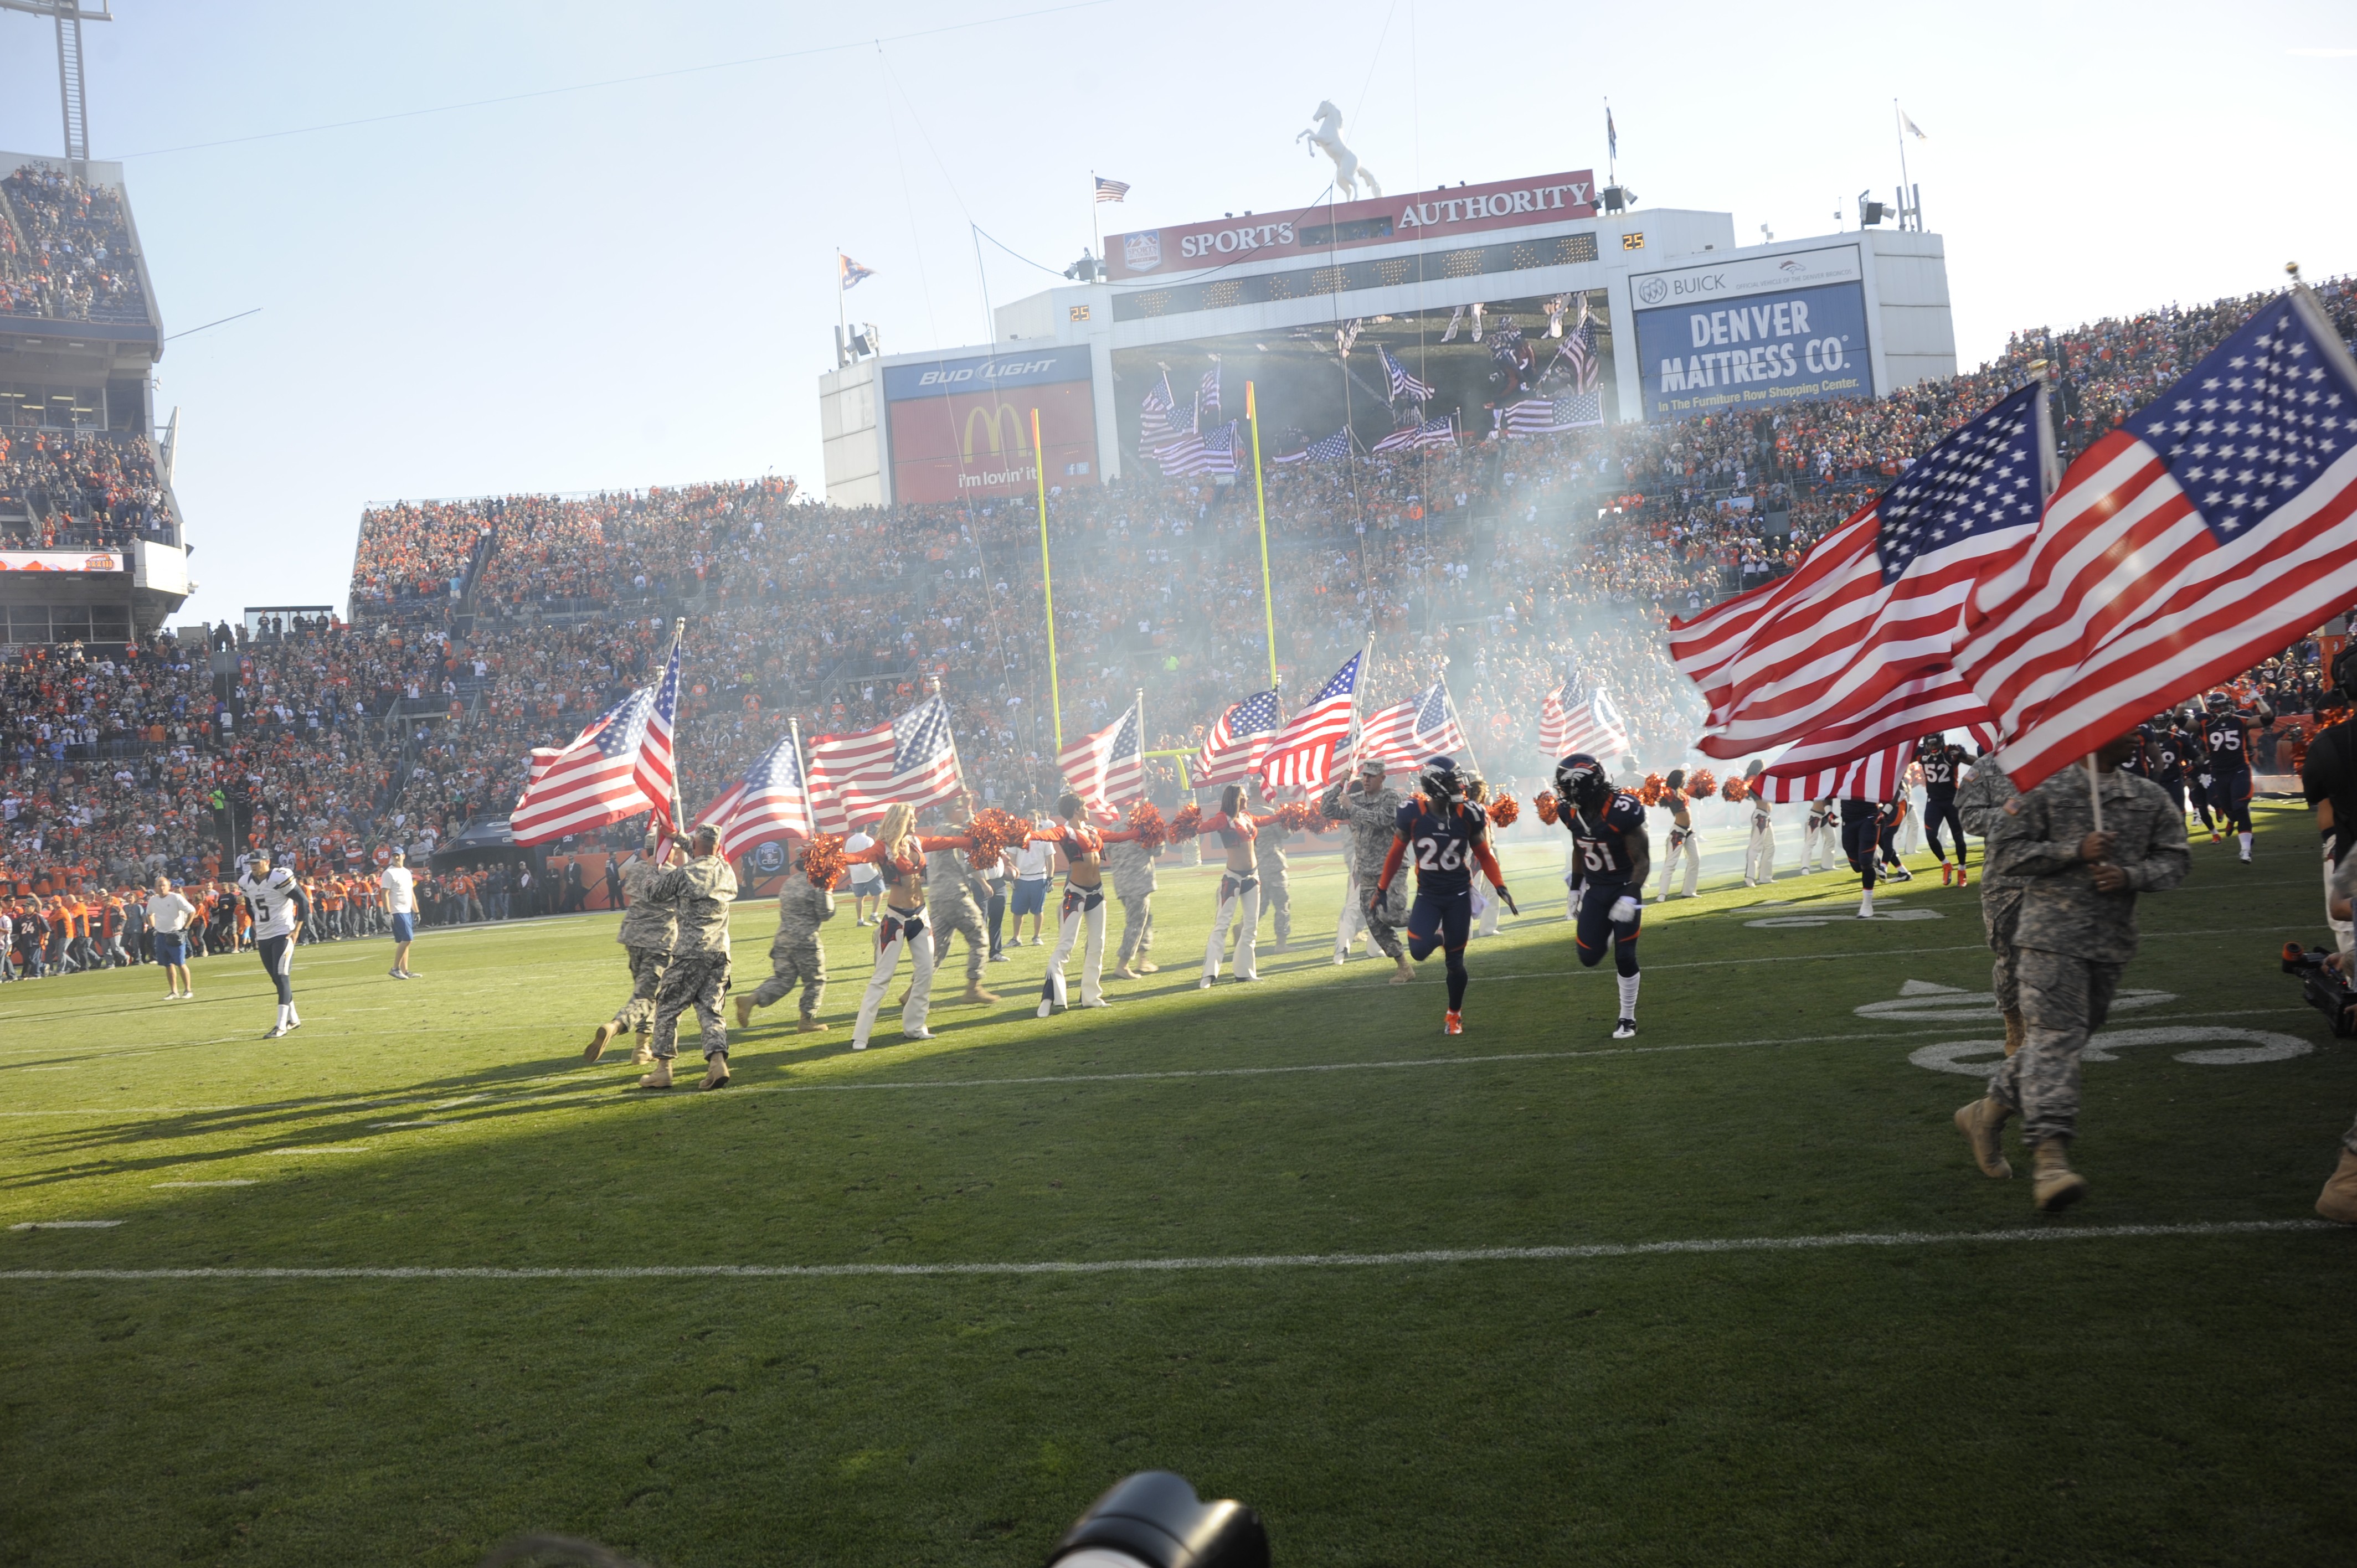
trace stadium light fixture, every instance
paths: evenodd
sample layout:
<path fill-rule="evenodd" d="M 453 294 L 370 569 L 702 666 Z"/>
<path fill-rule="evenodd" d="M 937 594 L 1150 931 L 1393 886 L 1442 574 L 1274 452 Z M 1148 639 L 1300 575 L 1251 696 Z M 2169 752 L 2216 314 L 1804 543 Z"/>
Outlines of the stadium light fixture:
<path fill-rule="evenodd" d="M 1862 228 L 1878 226 L 1881 222 L 1886 211 L 1885 204 L 1868 199 L 1867 192 L 1862 190 L 1858 197 L 1858 220 Z"/>

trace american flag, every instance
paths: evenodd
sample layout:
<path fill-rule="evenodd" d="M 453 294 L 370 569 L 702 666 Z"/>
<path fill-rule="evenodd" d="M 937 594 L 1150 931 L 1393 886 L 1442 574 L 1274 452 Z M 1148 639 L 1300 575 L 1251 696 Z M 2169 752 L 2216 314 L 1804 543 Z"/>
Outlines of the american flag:
<path fill-rule="evenodd" d="M 1142 402 L 1139 437 L 1141 453 L 1151 456 L 1180 438 L 1194 433 L 1194 422 L 1191 413 L 1182 430 L 1175 414 L 1175 398 L 1169 387 L 1167 369 L 1161 384 L 1148 391 Z"/>
<path fill-rule="evenodd" d="M 1835 720 L 1793 743 L 1778 757 L 1779 769 L 1797 771 L 1842 766 L 1923 734 L 1952 729 L 1972 730 L 1985 750 L 1996 746 L 1995 722 L 1985 703 L 1955 671 L 1944 670 L 1904 682 L 1862 712 Z"/>
<path fill-rule="evenodd" d="M 1144 779 L 1141 712 L 1135 702 L 1111 725 L 1066 745 L 1059 754 L 1059 766 L 1069 785 L 1095 817 L 1107 822 L 1117 820 L 1116 803 L 1143 793 Z"/>
<path fill-rule="evenodd" d="M 904 800 L 919 809 L 957 797 L 963 787 L 946 702 L 935 695 L 885 725 L 846 736 L 816 737 L 811 743 L 807 782 L 813 812 L 820 831 L 839 833 L 880 816 L 888 803 Z"/>
<path fill-rule="evenodd" d="M 511 816 L 514 842 L 526 844 L 545 843 L 651 811 L 660 827 L 670 828 L 675 774 L 673 735 L 679 684 L 680 646 L 675 640 L 663 675 L 653 684 L 636 692 L 592 722 L 565 748 L 535 748 L 531 754 L 529 780 Z"/>
<path fill-rule="evenodd" d="M 1434 387 L 1415 378 L 1388 348 L 1379 345 L 1379 351 L 1388 381 L 1390 400 L 1394 402 L 1405 401 L 1418 404 L 1428 402 L 1433 394 Z"/>
<path fill-rule="evenodd" d="M 1813 801 L 1825 799 L 1889 801 L 1900 791 L 1908 764 L 1914 759 L 1916 743 L 1910 739 L 1846 762 L 1817 768 L 1781 760 L 1752 781 L 1753 792 L 1769 802 Z"/>
<path fill-rule="evenodd" d="M 1602 424 L 1600 395 L 1588 392 L 1553 399 L 1530 397 L 1492 412 L 1495 427 L 1508 438 L 1523 438 Z"/>
<path fill-rule="evenodd" d="M 2018 786 L 2028 789 L 2150 714 L 2274 655 L 2347 606 L 2357 568 L 2357 368 L 2313 295 L 2298 288 L 2265 306 L 2173 387 L 2090 447 L 2072 466 L 2026 549 L 1978 594 L 1954 664 L 2002 721 L 2004 766 Z"/>
<path fill-rule="evenodd" d="M 1548 693 L 1542 701 L 1539 744 L 1543 752 L 1554 760 L 1582 752 L 1606 761 L 1629 754 L 1631 746 L 1621 717 L 1600 686 L 1587 702 L 1566 706 L 1564 699 L 1570 690 L 1568 684 Z"/>
<path fill-rule="evenodd" d="M 1671 627 L 1673 661 L 1701 689 L 1711 708 L 1698 749 L 1713 757 L 1734 758 L 1797 740 L 1831 724 L 1878 710 L 1895 687 L 1944 671 L 1964 633 L 1965 605 L 1982 574 L 2009 559 L 2035 532 L 2052 471 L 2051 435 L 2041 381 L 2014 392 L 1923 455 L 1891 489 L 1812 547 L 1794 572 Z M 1940 721 L 1892 713 L 1892 739 L 1929 733 Z"/>
<path fill-rule="evenodd" d="M 1122 202 L 1129 188 L 1130 184 L 1100 177 L 1093 177 L 1094 200 L 1099 203 Z"/>
<path fill-rule="evenodd" d="M 1375 443 L 1372 450 L 1377 454 L 1404 449 L 1436 449 L 1454 446 L 1457 441 L 1455 416 L 1450 415 L 1420 424 L 1409 423 Z"/>
<path fill-rule="evenodd" d="M 1166 477 L 1232 476 L 1236 471 L 1235 451 L 1238 422 L 1232 421 L 1204 436 L 1184 434 L 1154 454 Z"/>
<path fill-rule="evenodd" d="M 701 812 L 695 822 L 718 825 L 723 854 L 733 860 L 760 844 L 791 835 L 808 840 L 814 833 L 811 802 L 800 757 L 798 732 L 790 726 L 788 735 L 755 762 L 744 778 Z"/>
<path fill-rule="evenodd" d="M 1221 364 L 1215 356 L 1211 366 L 1202 375 L 1198 396 L 1199 410 L 1215 414 L 1221 408 Z"/>
<path fill-rule="evenodd" d="M 1309 446 L 1300 452 L 1276 456 L 1274 460 L 1280 465 L 1308 461 L 1322 462 L 1341 460 L 1351 455 L 1352 445 L 1351 434 L 1347 427 L 1333 435 Z"/>
<path fill-rule="evenodd" d="M 1325 785 L 1337 746 L 1349 736 L 1355 714 L 1355 689 L 1365 653 L 1355 653 L 1269 743 L 1259 764 L 1265 787 L 1272 790 L 1286 785 L 1317 788 Z"/>
<path fill-rule="evenodd" d="M 1388 769 L 1404 771 L 1419 768 L 1434 757 L 1466 751 L 1469 744 L 1457 717 L 1444 682 L 1437 681 L 1418 695 L 1371 714 L 1363 722 L 1354 753 L 1354 763 L 1379 759 Z"/>
<path fill-rule="evenodd" d="M 1594 351 L 1594 328 L 1589 317 L 1586 301 L 1583 296 L 1578 324 L 1566 338 L 1557 354 L 1572 375 L 1575 392 L 1594 393 L 1598 391 L 1599 370 Z"/>
<path fill-rule="evenodd" d="M 1193 760 L 1190 770 L 1191 783 L 1198 788 L 1240 781 L 1255 772 L 1279 725 L 1277 695 L 1274 689 L 1256 693 L 1223 711 Z"/>

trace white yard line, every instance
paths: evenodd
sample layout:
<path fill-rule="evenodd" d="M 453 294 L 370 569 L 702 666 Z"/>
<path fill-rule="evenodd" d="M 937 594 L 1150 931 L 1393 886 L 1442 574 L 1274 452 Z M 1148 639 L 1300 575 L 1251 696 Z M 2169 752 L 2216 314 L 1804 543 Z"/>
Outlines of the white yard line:
<path fill-rule="evenodd" d="M 1816 1251 L 1846 1249 L 2154 1239 L 2199 1239 L 2331 1232 L 2343 1229 L 2318 1219 L 2092 1227 L 2053 1225 L 1982 1231 L 1850 1232 L 1822 1235 L 1742 1237 L 1582 1245 L 1437 1249 L 1389 1252 L 1348 1252 L 1097 1260 L 918 1263 L 748 1264 L 552 1267 L 249 1267 L 28 1269 L 0 1271 L 0 1282 L 93 1281 L 116 1282 L 288 1280 L 443 1281 L 575 1281 L 1072 1275 L 1392 1267 L 1480 1262 L 1604 1261 L 1663 1255 Z"/>

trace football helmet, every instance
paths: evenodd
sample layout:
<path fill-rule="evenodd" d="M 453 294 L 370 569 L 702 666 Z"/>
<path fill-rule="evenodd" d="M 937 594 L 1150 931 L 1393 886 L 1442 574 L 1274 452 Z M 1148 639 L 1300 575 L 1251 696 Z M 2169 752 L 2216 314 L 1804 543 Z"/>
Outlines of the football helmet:
<path fill-rule="evenodd" d="M 1558 796 L 1572 808 L 1592 810 L 1606 805 L 1613 790 L 1603 766 L 1595 757 L 1584 753 L 1567 756 L 1560 760 L 1555 770 L 1555 786 Z"/>
<path fill-rule="evenodd" d="M 1465 799 L 1466 782 L 1451 758 L 1442 756 L 1427 762 L 1419 779 L 1419 790 L 1433 806 L 1452 806 Z"/>

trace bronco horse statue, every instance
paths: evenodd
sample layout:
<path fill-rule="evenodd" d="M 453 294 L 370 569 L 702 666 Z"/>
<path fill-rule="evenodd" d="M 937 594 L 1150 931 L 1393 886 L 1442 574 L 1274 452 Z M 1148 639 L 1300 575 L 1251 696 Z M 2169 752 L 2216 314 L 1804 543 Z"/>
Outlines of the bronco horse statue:
<path fill-rule="evenodd" d="M 1356 155 L 1340 139 L 1342 116 L 1331 101 L 1320 102 L 1313 116 L 1316 125 L 1297 134 L 1297 142 L 1308 141 L 1311 149 L 1322 149 L 1336 165 L 1335 184 L 1340 191 L 1355 199 L 1358 180 L 1364 179 L 1372 197 L 1379 198 L 1383 194 L 1372 172 L 1361 166 Z"/>

